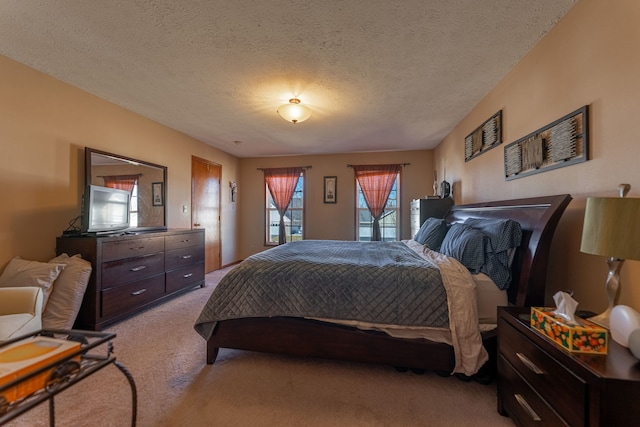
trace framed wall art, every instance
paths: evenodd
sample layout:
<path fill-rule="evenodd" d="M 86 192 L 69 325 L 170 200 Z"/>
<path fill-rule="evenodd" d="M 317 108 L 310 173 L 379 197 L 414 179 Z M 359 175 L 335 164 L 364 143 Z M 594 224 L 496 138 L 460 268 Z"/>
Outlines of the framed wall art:
<path fill-rule="evenodd" d="M 163 196 L 163 182 L 153 182 L 152 185 L 152 205 L 155 206 L 162 206 L 164 205 Z"/>
<path fill-rule="evenodd" d="M 337 176 L 324 176 L 324 203 L 337 203 Z"/>
<path fill-rule="evenodd" d="M 502 114 L 500 110 L 482 124 L 465 138 L 464 146 L 465 152 L 465 163 L 485 152 L 499 145 L 502 141 Z"/>
<path fill-rule="evenodd" d="M 579 109 L 505 146 L 504 155 L 505 180 L 511 180 L 554 169 L 584 162 L 588 159 L 588 106 L 584 106 Z"/>

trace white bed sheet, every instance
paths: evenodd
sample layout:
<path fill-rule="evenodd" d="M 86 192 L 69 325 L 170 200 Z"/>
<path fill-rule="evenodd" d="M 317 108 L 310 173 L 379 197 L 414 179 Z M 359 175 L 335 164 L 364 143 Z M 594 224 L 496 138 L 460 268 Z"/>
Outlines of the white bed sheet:
<path fill-rule="evenodd" d="M 483 273 L 471 275 L 476 285 L 476 289 L 478 313 L 478 320 L 483 331 L 492 329 L 497 327 L 497 307 L 508 305 L 508 295 L 506 290 L 501 290 L 493 281 L 490 277 Z"/>

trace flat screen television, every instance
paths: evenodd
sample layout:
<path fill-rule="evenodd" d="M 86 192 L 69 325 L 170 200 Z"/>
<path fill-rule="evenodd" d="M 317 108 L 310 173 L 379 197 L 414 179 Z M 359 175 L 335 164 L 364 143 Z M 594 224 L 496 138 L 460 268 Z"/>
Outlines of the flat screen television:
<path fill-rule="evenodd" d="M 97 234 L 106 234 L 126 230 L 130 225 L 130 193 L 125 190 L 116 189 L 94 185 L 87 185 L 85 191 L 83 198 L 81 229 L 82 233 Z"/>

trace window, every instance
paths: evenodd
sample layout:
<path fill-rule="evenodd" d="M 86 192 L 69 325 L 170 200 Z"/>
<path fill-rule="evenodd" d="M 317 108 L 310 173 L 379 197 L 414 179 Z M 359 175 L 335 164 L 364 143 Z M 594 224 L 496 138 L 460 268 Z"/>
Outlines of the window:
<path fill-rule="evenodd" d="M 131 192 L 130 203 L 130 227 L 138 227 L 138 212 L 139 214 L 138 205 L 138 182 L 136 181 Z"/>
<path fill-rule="evenodd" d="M 400 174 L 398 173 L 388 197 L 385 208 L 380 220 L 381 239 L 384 241 L 397 241 L 400 234 L 399 221 L 400 216 L 399 205 L 399 188 Z M 356 229 L 356 239 L 359 241 L 370 241 L 373 233 L 373 218 L 366 203 L 361 187 L 356 180 L 357 199 L 356 216 L 357 220 Z"/>
<path fill-rule="evenodd" d="M 139 223 L 139 199 L 138 195 L 139 185 L 139 177 L 142 176 L 138 174 L 136 175 L 120 175 L 102 176 L 106 187 L 129 191 L 131 195 L 130 198 L 130 208 L 129 223 L 131 228 L 137 227 Z"/>
<path fill-rule="evenodd" d="M 303 240 L 304 204 L 304 172 L 302 172 L 296 186 L 290 203 L 285 213 L 284 218 L 286 233 L 286 241 L 289 242 L 296 240 Z M 266 208 L 266 220 L 265 245 L 278 245 L 279 235 L 279 226 L 280 216 L 274 202 L 265 180 Z"/>

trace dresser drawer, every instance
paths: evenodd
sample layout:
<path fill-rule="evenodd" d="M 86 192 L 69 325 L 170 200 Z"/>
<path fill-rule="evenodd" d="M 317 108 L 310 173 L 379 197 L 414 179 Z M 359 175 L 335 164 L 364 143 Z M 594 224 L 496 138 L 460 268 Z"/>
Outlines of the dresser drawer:
<path fill-rule="evenodd" d="M 501 394 L 505 408 L 508 414 L 518 426 L 556 427 L 557 426 L 566 427 L 567 425 L 557 413 L 533 390 L 529 386 L 504 357 L 500 356 L 498 359 L 498 368 L 500 372 L 500 380 Z"/>
<path fill-rule="evenodd" d="M 102 290 L 104 290 L 137 280 L 164 272 L 164 252 L 159 252 L 148 255 L 103 263 L 102 266 Z"/>
<path fill-rule="evenodd" d="M 166 273 L 166 292 L 170 293 L 189 287 L 198 285 L 204 281 L 204 262 L 199 262 L 201 263 L 194 264 L 175 270 Z"/>
<path fill-rule="evenodd" d="M 204 242 L 204 232 L 192 232 L 190 233 L 178 234 L 165 237 L 165 244 L 167 250 L 176 249 L 193 246 L 201 246 Z"/>
<path fill-rule="evenodd" d="M 551 357 L 533 342 L 513 327 L 505 322 L 500 324 L 499 339 L 499 354 L 505 358 L 517 373 L 537 391 L 542 398 L 558 411 L 569 424 L 576 426 L 585 424 L 587 400 L 587 386 L 585 382 Z"/>
<path fill-rule="evenodd" d="M 144 238 L 127 239 L 102 243 L 102 262 L 124 259 L 164 251 L 164 237 L 150 237 Z"/>
<path fill-rule="evenodd" d="M 165 269 L 169 271 L 192 264 L 204 261 L 204 248 L 201 244 L 200 246 L 190 246 L 165 252 Z"/>
<path fill-rule="evenodd" d="M 420 219 L 419 215 L 412 215 L 410 224 L 411 228 L 417 230 L 419 229 L 421 225 L 420 223 Z"/>
<path fill-rule="evenodd" d="M 125 314 L 164 295 L 164 274 L 160 274 L 155 276 L 150 277 L 112 289 L 107 290 L 102 292 L 102 317 L 108 317 Z"/>

